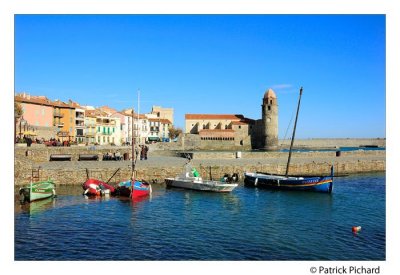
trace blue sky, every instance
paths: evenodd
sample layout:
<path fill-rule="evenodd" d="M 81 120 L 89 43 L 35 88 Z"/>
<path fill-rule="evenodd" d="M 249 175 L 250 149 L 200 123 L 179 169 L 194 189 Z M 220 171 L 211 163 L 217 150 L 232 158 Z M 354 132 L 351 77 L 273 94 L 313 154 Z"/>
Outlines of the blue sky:
<path fill-rule="evenodd" d="M 73 100 L 85 105 L 101 106 L 106 105 L 119 110 L 137 105 L 137 92 L 140 88 L 140 112 L 150 112 L 152 104 L 175 108 L 175 125 L 184 127 L 184 113 L 205 113 L 240 114 L 253 119 L 261 118 L 261 100 L 266 89 L 271 88 L 277 93 L 279 108 L 279 137 L 283 138 L 295 110 L 300 86 L 304 88 L 296 138 L 357 137 L 386 137 L 385 119 L 385 15 L 70 15 L 15 15 L 15 92 L 27 92 L 34 95 L 45 95 L 51 99 Z"/>

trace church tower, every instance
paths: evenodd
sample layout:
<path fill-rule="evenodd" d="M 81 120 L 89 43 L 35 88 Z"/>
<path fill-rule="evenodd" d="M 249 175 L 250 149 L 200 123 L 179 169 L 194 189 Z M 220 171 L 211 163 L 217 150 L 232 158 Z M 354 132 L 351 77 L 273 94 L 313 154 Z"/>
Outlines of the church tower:
<path fill-rule="evenodd" d="M 263 98 L 262 111 L 263 133 L 263 150 L 278 150 L 278 109 L 277 98 L 274 91 L 272 89 L 268 89 L 265 93 Z"/>

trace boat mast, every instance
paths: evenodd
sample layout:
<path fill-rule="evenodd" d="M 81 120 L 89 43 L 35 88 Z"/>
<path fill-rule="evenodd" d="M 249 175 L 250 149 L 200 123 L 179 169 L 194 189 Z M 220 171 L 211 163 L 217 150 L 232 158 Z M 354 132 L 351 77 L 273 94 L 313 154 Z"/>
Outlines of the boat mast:
<path fill-rule="evenodd" d="M 132 107 L 131 122 L 132 147 L 132 173 L 131 177 L 133 180 L 134 176 L 135 166 L 136 160 L 135 151 L 135 147 L 134 130 L 134 107 Z M 138 119 L 137 123 L 138 129 L 137 129 L 139 132 L 139 93 L 140 91 L 138 89 L 138 110 L 137 119 Z M 140 139 L 140 136 L 139 137 Z"/>
<path fill-rule="evenodd" d="M 303 88 L 302 86 L 300 89 L 300 94 L 299 96 L 297 109 L 295 121 L 293 131 L 291 143 L 289 151 L 289 153 L 286 170 L 285 177 L 288 177 L 289 168 L 291 157 L 292 150 L 295 137 L 296 128 L 298 116 L 300 105 Z"/>
<path fill-rule="evenodd" d="M 140 90 L 138 90 L 138 109 L 137 120 L 138 130 L 137 128 L 138 132 L 138 142 L 140 145 L 140 122 L 139 124 L 140 120 L 139 116 L 140 112 Z"/>
<path fill-rule="evenodd" d="M 135 161 L 135 157 L 134 142 L 134 131 L 133 129 L 134 125 L 133 121 L 134 117 L 134 109 L 132 106 L 131 121 L 131 132 L 132 140 L 131 144 L 132 156 L 132 172 L 131 176 L 132 182 L 134 179 Z M 133 186 L 133 183 L 132 184 Z"/>

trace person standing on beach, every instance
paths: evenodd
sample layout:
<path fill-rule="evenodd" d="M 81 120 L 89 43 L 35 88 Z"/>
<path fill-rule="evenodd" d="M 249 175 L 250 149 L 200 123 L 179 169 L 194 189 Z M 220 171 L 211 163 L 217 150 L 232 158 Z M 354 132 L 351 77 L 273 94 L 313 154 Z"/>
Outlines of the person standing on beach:
<path fill-rule="evenodd" d="M 147 160 L 147 156 L 149 148 L 147 145 L 144 145 L 144 159 Z"/>
<path fill-rule="evenodd" d="M 135 148 L 135 162 L 138 158 L 140 150 L 140 146 L 138 145 L 136 145 Z"/>
<path fill-rule="evenodd" d="M 143 160 L 144 160 L 145 150 L 144 146 L 142 145 L 140 145 L 141 149 L 140 151 L 141 151 L 140 155 L 140 159 Z"/>

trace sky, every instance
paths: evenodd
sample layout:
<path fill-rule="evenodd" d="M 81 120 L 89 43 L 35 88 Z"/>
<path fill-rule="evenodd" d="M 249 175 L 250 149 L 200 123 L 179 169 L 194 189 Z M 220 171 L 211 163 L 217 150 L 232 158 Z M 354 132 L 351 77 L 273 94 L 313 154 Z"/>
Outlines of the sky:
<path fill-rule="evenodd" d="M 53 100 L 76 101 L 82 105 L 107 106 L 120 110 L 138 106 L 138 95 L 140 90 L 140 112 L 150 112 L 152 105 L 174 108 L 175 125 L 184 129 L 184 117 L 186 113 L 222 114 L 241 114 L 252 119 L 260 119 L 262 98 L 267 89 L 272 88 L 277 95 L 279 108 L 279 139 L 290 137 L 300 87 L 304 88 L 296 133 L 296 138 L 386 138 L 386 89 L 385 76 L 386 59 L 385 48 L 386 30 L 385 15 L 250 15 L 15 15 L 14 47 L 15 74 L 14 93 L 25 92 L 35 95 L 44 95 Z"/>

